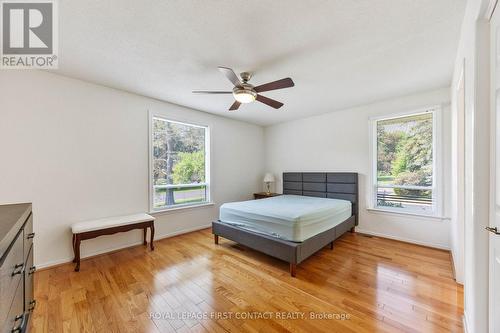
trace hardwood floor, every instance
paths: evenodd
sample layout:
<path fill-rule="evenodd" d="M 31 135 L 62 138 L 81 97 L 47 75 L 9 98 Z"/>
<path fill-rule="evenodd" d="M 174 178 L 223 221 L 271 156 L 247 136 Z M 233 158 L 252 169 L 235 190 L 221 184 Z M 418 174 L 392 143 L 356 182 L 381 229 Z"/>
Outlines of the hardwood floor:
<path fill-rule="evenodd" d="M 215 246 L 210 230 L 208 229 L 155 242 L 154 253 L 140 246 L 82 261 L 80 273 L 73 272 L 73 265 L 65 265 L 37 272 L 35 276 L 35 290 L 37 305 L 32 318 L 32 332 L 225 332 L 445 332 L 462 332 L 463 288 L 453 281 L 449 252 L 442 251 L 385 239 L 348 233 L 336 241 L 334 249 L 325 248 L 297 267 L 297 278 L 289 277 L 288 264 L 243 247 L 223 238 Z"/>

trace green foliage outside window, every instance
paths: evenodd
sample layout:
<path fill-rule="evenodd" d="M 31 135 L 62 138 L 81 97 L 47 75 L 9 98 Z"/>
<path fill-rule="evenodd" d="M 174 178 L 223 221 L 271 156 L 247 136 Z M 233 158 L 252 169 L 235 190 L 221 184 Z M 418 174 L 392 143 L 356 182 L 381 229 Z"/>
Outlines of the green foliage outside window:
<path fill-rule="evenodd" d="M 202 183 L 206 181 L 205 172 L 205 164 L 206 128 L 202 127 L 159 119 L 154 118 L 153 121 L 153 131 L 152 135 L 153 151 L 153 186 L 156 186 L 155 193 L 157 197 L 154 204 L 157 207 L 170 206 L 183 203 L 204 201 L 206 198 L 205 186 L 181 187 L 158 187 L 165 185 L 181 185 Z"/>
<path fill-rule="evenodd" d="M 378 184 L 387 184 L 413 186 L 432 186 L 433 142 L 433 117 L 432 112 L 420 115 L 391 119 L 377 122 L 377 162 Z M 401 195 L 424 197 L 431 197 L 431 191 L 394 188 L 394 194 Z"/>
<path fill-rule="evenodd" d="M 184 184 L 205 182 L 205 153 L 202 149 L 201 151 L 187 153 L 183 152 L 179 153 L 178 156 L 179 160 L 173 168 L 173 180 L 175 184 Z"/>

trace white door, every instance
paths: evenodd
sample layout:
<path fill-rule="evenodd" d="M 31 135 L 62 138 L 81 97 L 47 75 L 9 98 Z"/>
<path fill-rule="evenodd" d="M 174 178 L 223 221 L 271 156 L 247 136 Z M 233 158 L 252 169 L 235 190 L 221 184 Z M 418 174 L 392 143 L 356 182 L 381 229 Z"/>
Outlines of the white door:
<path fill-rule="evenodd" d="M 490 260 L 489 293 L 490 297 L 489 304 L 490 332 L 500 333 L 500 9 L 497 7 L 490 21 L 491 79 L 491 96 L 493 128 L 492 133 L 492 158 L 493 166 L 492 171 L 491 212 L 490 225 L 488 228 L 490 249 L 489 262 Z"/>

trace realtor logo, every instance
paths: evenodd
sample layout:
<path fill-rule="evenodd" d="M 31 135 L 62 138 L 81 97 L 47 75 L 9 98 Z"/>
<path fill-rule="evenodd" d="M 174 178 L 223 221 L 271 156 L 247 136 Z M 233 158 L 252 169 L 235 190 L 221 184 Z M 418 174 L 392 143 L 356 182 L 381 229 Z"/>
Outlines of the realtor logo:
<path fill-rule="evenodd" d="M 31 68 L 54 69 L 58 67 L 57 46 L 57 19 L 56 4 L 55 0 L 33 0 L 29 2 L 12 0 L 0 0 L 1 10 L 2 27 L 1 40 L 1 58 L 0 67 L 3 69 L 15 68 L 17 69 L 22 68 L 27 69 Z"/>

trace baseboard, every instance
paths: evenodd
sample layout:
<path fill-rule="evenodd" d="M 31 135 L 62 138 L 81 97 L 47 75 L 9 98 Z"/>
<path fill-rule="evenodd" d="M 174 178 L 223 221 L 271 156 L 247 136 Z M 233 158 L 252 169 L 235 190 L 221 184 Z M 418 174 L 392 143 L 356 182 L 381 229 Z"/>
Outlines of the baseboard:
<path fill-rule="evenodd" d="M 399 241 L 414 244 L 428 247 L 443 250 L 450 251 L 449 247 L 427 242 L 418 241 L 411 239 L 384 234 L 366 230 L 356 227 L 356 232 L 358 233 L 385 238 Z"/>
<path fill-rule="evenodd" d="M 455 263 L 453 255 L 453 251 L 450 250 L 449 254 L 450 256 L 452 271 L 453 277 L 456 282 L 457 282 L 455 266 Z"/>
<path fill-rule="evenodd" d="M 107 254 L 128 248 L 141 245 L 143 244 L 142 240 L 137 242 L 131 243 L 122 246 L 116 247 L 112 247 L 108 248 L 98 251 L 92 252 L 82 257 L 81 259 L 86 259 L 94 257 L 105 254 Z M 212 225 L 210 224 L 199 226 L 161 235 L 155 236 L 155 241 L 176 236 L 187 233 L 209 228 Z M 48 262 L 36 265 L 38 270 L 42 270 L 69 263 L 73 262 L 73 257 L 57 260 Z"/>
<path fill-rule="evenodd" d="M 464 332 L 467 333 L 469 332 L 468 323 L 466 313 L 464 309 L 464 313 L 462 317 Z"/>
<path fill-rule="evenodd" d="M 453 274 L 453 276 L 456 282 L 457 283 L 463 286 L 464 285 L 463 280 L 459 279 L 457 279 L 457 276 L 455 267 L 455 259 L 453 253 L 453 252 L 450 248 L 450 256 L 452 268 Z"/>

